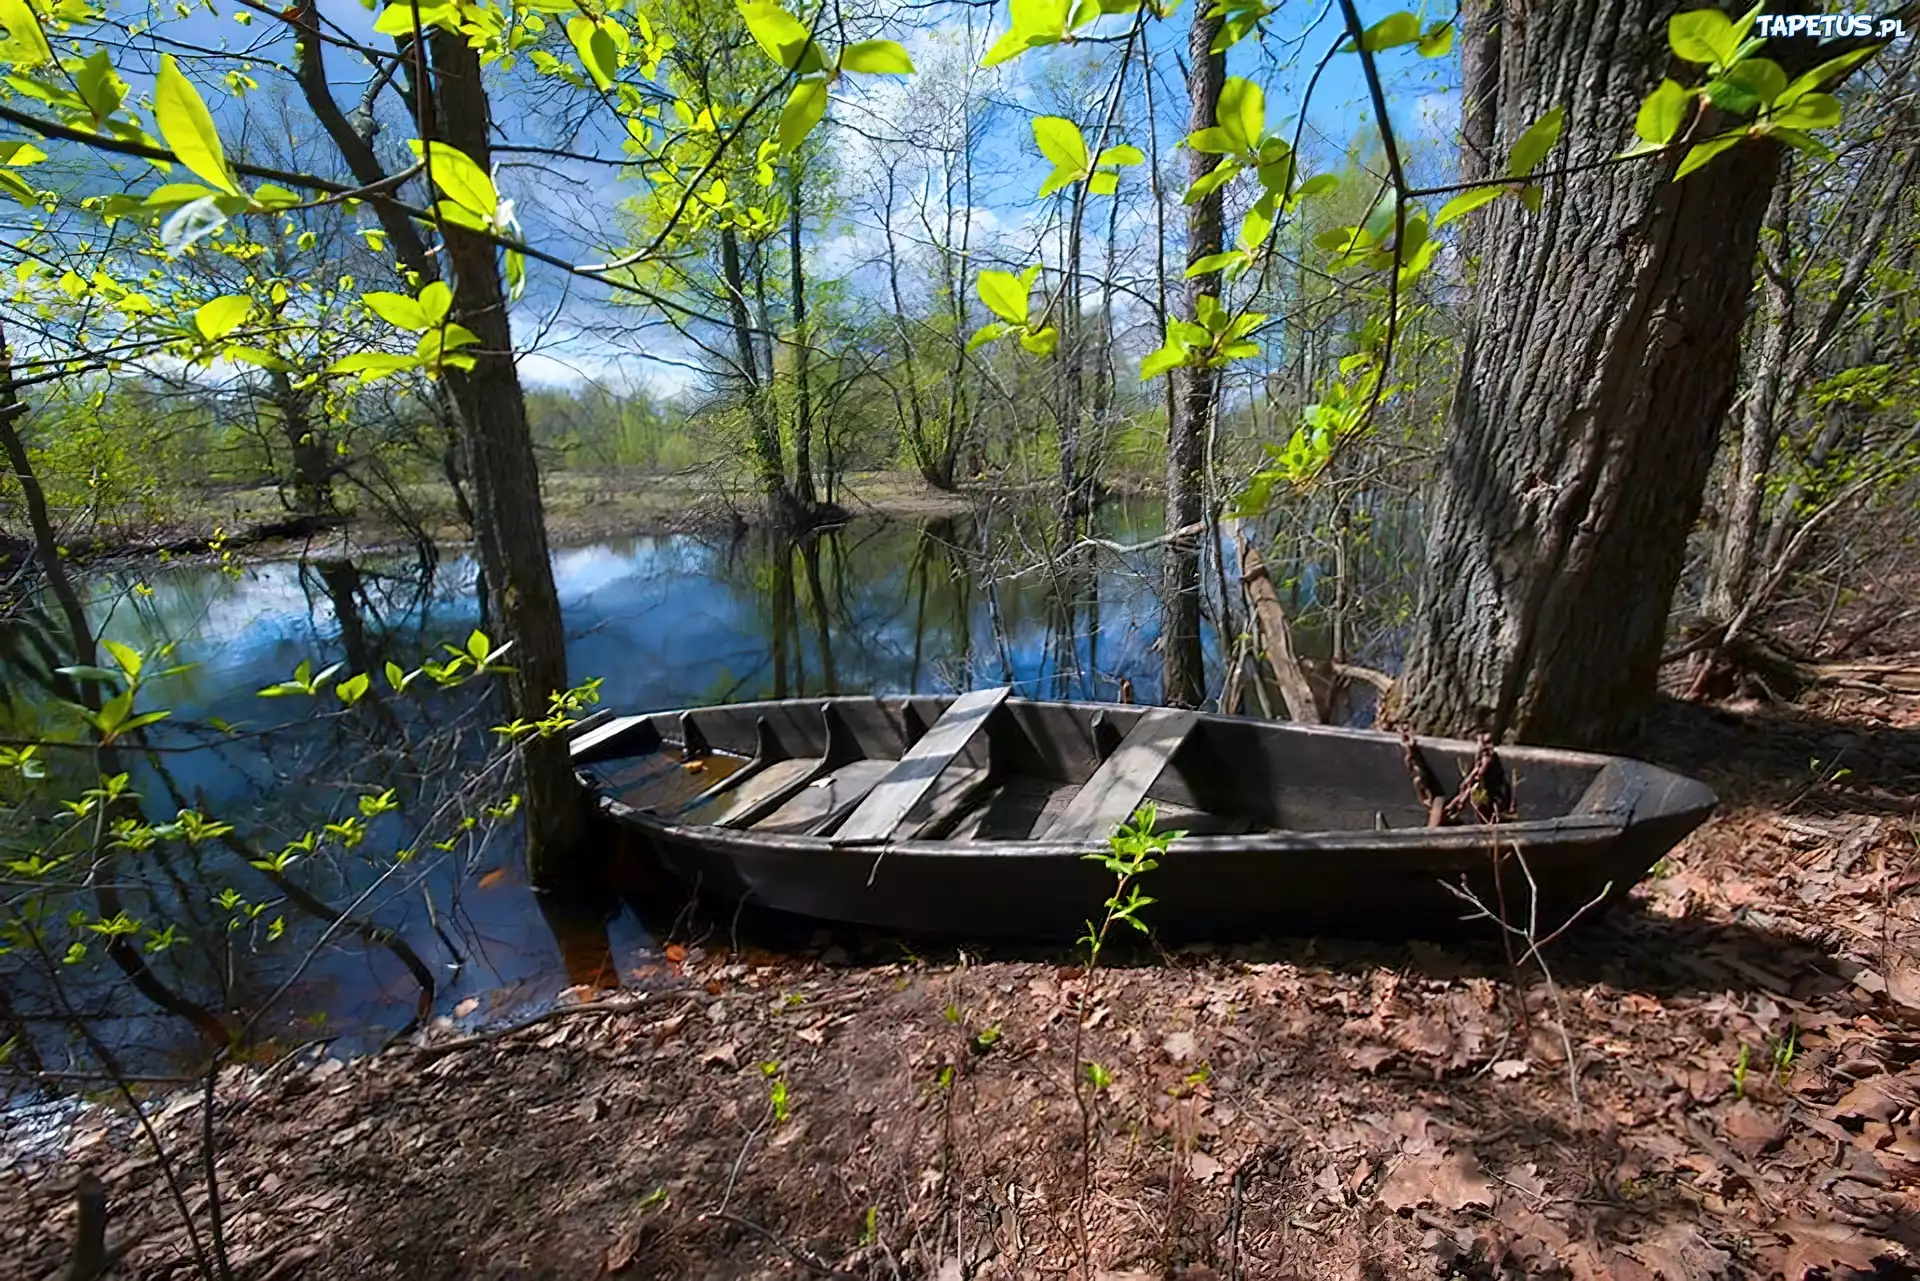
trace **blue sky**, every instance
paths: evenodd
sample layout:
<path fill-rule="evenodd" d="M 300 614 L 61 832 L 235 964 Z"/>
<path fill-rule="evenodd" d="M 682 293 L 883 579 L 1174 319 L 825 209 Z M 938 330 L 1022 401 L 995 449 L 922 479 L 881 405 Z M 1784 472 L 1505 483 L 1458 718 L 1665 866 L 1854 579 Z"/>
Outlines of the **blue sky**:
<path fill-rule="evenodd" d="M 980 84 L 1002 108 L 979 156 L 973 215 L 978 261 L 1011 265 L 1032 260 L 1047 211 L 1034 195 L 1048 168 L 1033 142 L 1028 121 L 1035 114 L 1075 112 L 1070 87 L 1076 72 L 1089 70 L 1102 86 L 1118 58 L 1117 44 L 1035 49 L 983 76 Z M 535 264 L 530 291 L 514 317 L 524 373 L 532 383 L 568 383 L 584 377 L 618 386 L 642 380 L 662 391 L 677 391 L 697 378 L 682 365 L 698 355 L 666 329 L 620 335 L 646 320 L 637 308 L 608 306 L 605 289 Z M 839 173 L 839 217 L 814 229 L 809 266 L 816 278 L 845 278 L 856 293 L 873 290 L 882 231 L 870 211 L 875 170 L 887 150 L 862 135 L 883 132 L 917 100 L 911 77 L 846 77 L 822 128 Z M 532 163 L 504 157 L 499 186 L 515 202 L 530 240 L 577 263 L 595 261 L 608 251 L 618 202 L 638 189 L 612 168 L 568 161 Z M 1267 90 L 1269 127 L 1290 124 L 1311 69 L 1339 35 L 1340 16 L 1332 0 L 1313 5 L 1283 4 L 1260 37 L 1245 40 L 1229 54 L 1229 73 L 1253 78 Z M 1381 55 L 1395 129 L 1420 175 L 1437 178 L 1450 163 L 1457 108 L 1457 55 L 1424 61 L 1407 49 Z M 287 28 L 263 16 L 242 24 L 229 3 L 203 4 L 184 17 L 153 0 L 145 15 L 156 35 L 190 45 L 249 54 L 262 60 L 252 101 L 292 92 L 290 78 L 272 67 L 292 58 Z M 924 71 L 968 47 L 982 52 L 1008 25 L 1004 4 L 991 12 L 957 5 L 905 11 L 912 23 L 881 24 L 864 33 L 904 42 Z M 1174 150 L 1187 116 L 1177 59 L 1185 56 L 1191 1 L 1170 19 L 1147 23 L 1164 175 L 1175 192 L 1184 180 L 1184 156 Z M 1302 145 L 1308 157 L 1336 158 L 1371 114 L 1357 56 L 1336 55 L 1317 87 Z M 1127 174 L 1120 242 L 1134 248 L 1151 240 L 1151 206 L 1141 169 Z M 337 100 L 351 109 L 371 70 L 350 51 L 331 47 L 326 57 Z M 321 13 L 338 29 L 376 46 L 372 13 L 356 0 L 321 0 Z M 513 142 L 545 142 L 514 93 L 495 91 L 499 127 Z M 212 75 L 199 80 L 231 147 L 239 138 L 243 105 Z M 574 147 L 612 156 L 616 122 L 605 109 L 589 117 Z M 1137 143 L 1144 93 L 1137 69 L 1129 82 L 1127 108 L 1137 123 L 1122 140 Z M 150 88 L 136 56 L 118 59 L 138 95 Z M 1092 29 L 1096 37 L 1124 33 L 1131 19 L 1112 16 Z M 1401 6 L 1362 2 L 1362 21 L 1371 22 Z M 1095 235 L 1105 229 L 1105 208 L 1096 200 L 1088 225 Z M 499 81 L 522 86 L 532 79 L 524 64 Z M 395 149 L 411 130 L 389 128 L 382 144 Z M 1167 216 L 1175 253 L 1181 217 L 1177 207 Z M 192 74 L 197 63 L 182 49 L 183 66 Z"/>

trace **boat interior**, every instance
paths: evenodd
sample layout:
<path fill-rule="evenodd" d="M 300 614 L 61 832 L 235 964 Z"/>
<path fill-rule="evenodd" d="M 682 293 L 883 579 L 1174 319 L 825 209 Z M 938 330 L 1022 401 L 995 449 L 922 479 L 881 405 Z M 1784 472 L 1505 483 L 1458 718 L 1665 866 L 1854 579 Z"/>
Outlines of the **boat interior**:
<path fill-rule="evenodd" d="M 1145 707 L 1025 701 L 1000 688 L 947 697 L 839 698 L 745 704 L 611 719 L 588 728 L 571 742 L 576 769 L 595 792 L 660 821 L 859 844 L 906 840 L 1100 842 L 1149 800 L 1157 807 L 1159 828 L 1201 836 L 1283 831 L 1328 832 L 1425 828 L 1430 820 L 1402 743 L 1382 735 Z M 1605 758 L 1533 749 L 1499 752 L 1516 808 L 1509 821 L 1548 819 L 1602 808 L 1611 790 Z M 1473 764 L 1472 745 L 1422 741 L 1417 751 L 1434 789 L 1450 794 Z"/>

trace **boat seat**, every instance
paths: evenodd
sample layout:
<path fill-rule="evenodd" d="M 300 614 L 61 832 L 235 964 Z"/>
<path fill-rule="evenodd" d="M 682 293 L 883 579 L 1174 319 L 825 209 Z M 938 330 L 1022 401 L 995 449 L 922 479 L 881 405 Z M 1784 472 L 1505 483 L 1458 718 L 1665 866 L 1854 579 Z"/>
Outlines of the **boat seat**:
<path fill-rule="evenodd" d="M 1130 819 L 1196 724 L 1196 712 L 1170 709 L 1151 709 L 1142 714 L 1118 747 L 1083 786 L 1051 825 L 1036 833 L 1036 839 L 1069 842 L 1102 842 L 1119 826 Z"/>
<path fill-rule="evenodd" d="M 896 763 L 888 760 L 858 760 L 812 780 L 767 816 L 747 825 L 755 832 L 771 834 L 806 834 L 827 826 L 855 809 Z"/>
<path fill-rule="evenodd" d="M 932 727 L 879 779 L 833 836 L 836 844 L 886 841 L 914 814 L 981 731 L 988 718 L 1010 695 L 1006 686 L 965 693 L 954 700 Z M 974 769 L 962 783 L 968 791 L 983 777 Z M 922 826 L 930 817 L 922 813 Z"/>

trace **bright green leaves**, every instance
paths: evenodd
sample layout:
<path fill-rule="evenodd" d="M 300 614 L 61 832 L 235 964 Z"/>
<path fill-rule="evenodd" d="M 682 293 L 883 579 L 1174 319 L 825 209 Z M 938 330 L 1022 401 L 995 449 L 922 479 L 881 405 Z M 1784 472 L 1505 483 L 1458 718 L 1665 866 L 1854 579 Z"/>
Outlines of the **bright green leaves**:
<path fill-rule="evenodd" d="M 1266 134 L 1264 95 L 1257 83 L 1235 76 L 1224 81 L 1214 125 L 1193 132 L 1183 141 L 1194 151 L 1222 156 L 1222 160 L 1187 188 L 1182 203 L 1196 204 L 1251 167 L 1265 190 L 1262 200 L 1267 216 L 1281 208 L 1291 208 L 1303 193 L 1292 189 L 1297 166 L 1289 144 L 1284 139 Z"/>
<path fill-rule="evenodd" d="M 914 67 L 906 49 L 896 42 L 888 40 L 868 40 L 849 45 L 842 53 L 839 64 L 842 70 L 868 74 L 913 74 Z"/>
<path fill-rule="evenodd" d="M 434 184 L 446 198 L 436 203 L 435 210 L 447 222 L 472 230 L 494 230 L 500 207 L 499 195 L 491 178 L 480 166 L 459 149 L 443 142 L 412 139 L 407 143 L 416 160 L 424 166 Z"/>
<path fill-rule="evenodd" d="M 196 309 L 193 319 L 193 326 L 198 336 L 208 342 L 218 342 L 247 321 L 252 314 L 254 305 L 251 299 L 243 295 L 226 295 L 213 299 Z"/>
<path fill-rule="evenodd" d="M 790 154 L 796 151 L 823 117 L 828 103 L 828 89 L 825 80 L 811 80 L 798 83 L 791 92 L 779 117 L 777 136 L 781 151 Z"/>
<path fill-rule="evenodd" d="M 8 170 L 37 163 L 47 159 L 47 154 L 35 145 L 25 142 L 0 142 L 0 190 L 4 190 L 22 204 L 31 207 L 39 203 L 39 193 L 31 184 Z"/>
<path fill-rule="evenodd" d="M 1170 317 L 1163 346 L 1143 358 L 1140 375 L 1142 381 L 1147 381 L 1180 367 L 1221 368 L 1235 360 L 1259 355 L 1260 348 L 1250 337 L 1267 319 L 1266 314 L 1247 312 L 1236 315 L 1222 306 L 1215 295 L 1203 295 L 1198 299 L 1195 322 Z"/>
<path fill-rule="evenodd" d="M 1721 12 L 1710 9 L 1693 10 L 1674 15 L 1668 22 L 1668 42 L 1674 53 L 1687 61 L 1707 65 L 1710 73 L 1717 74 L 1733 64 L 1759 45 L 1760 41 L 1746 42 L 1746 34 L 1763 6 L 1757 6 L 1736 22 Z"/>
<path fill-rule="evenodd" d="M 1054 165 L 1054 169 L 1039 190 L 1038 195 L 1044 198 L 1086 176 L 1090 168 L 1090 154 L 1079 127 L 1072 120 L 1055 116 L 1041 116 L 1032 120 L 1032 132 L 1042 154 Z"/>
<path fill-rule="evenodd" d="M 770 57 L 788 70 L 804 76 L 826 71 L 825 56 L 806 26 L 771 0 L 737 0 L 737 7 L 753 38 Z"/>
<path fill-rule="evenodd" d="M 1514 176 L 1524 176 L 1530 173 L 1558 141 L 1564 127 L 1565 107 L 1555 106 L 1528 128 L 1514 144 L 1509 153 L 1509 172 Z"/>
<path fill-rule="evenodd" d="M 1144 156 L 1137 147 L 1123 144 L 1103 149 L 1097 157 L 1090 157 L 1087 144 L 1078 126 L 1064 117 L 1044 116 L 1032 120 L 1033 133 L 1040 152 L 1055 166 L 1037 193 L 1043 198 L 1085 178 L 1092 194 L 1111 195 L 1117 190 L 1119 167 L 1143 164 Z"/>
<path fill-rule="evenodd" d="M 54 56 L 38 17 L 26 0 L 0 0 L 0 25 L 6 28 L 8 39 L 0 45 L 0 57 L 17 68 L 35 67 L 54 61 Z"/>
<path fill-rule="evenodd" d="M 1049 325 L 1037 325 L 1031 318 L 1030 299 L 1033 286 L 1042 269 L 1036 263 L 1017 275 L 1006 271 L 984 270 L 977 276 L 976 287 L 982 301 L 1000 320 L 982 326 L 969 340 L 968 350 L 973 351 L 988 343 L 1010 335 L 1017 336 L 1025 349 L 1036 355 L 1049 355 L 1056 348 L 1058 337 L 1056 329 Z"/>
<path fill-rule="evenodd" d="M 1878 51 L 1878 45 L 1857 49 L 1815 67 L 1790 81 L 1779 63 L 1753 55 L 1766 41 L 1748 35 L 1762 5 L 1735 20 L 1716 10 L 1703 9 L 1677 14 L 1668 23 L 1668 44 L 1679 58 L 1706 66 L 1709 79 L 1694 90 L 1666 78 L 1643 102 L 1635 120 L 1636 141 L 1622 157 L 1660 151 L 1671 145 L 1695 110 L 1709 105 L 1735 117 L 1755 116 L 1752 121 L 1695 143 L 1675 169 L 1675 181 L 1687 177 L 1746 138 L 1771 136 L 1814 155 L 1829 155 L 1828 147 L 1805 131 L 1836 126 L 1842 118 L 1841 102 L 1820 87 L 1854 68 Z"/>
<path fill-rule="evenodd" d="M 412 355 L 372 351 L 355 353 L 329 365 L 328 373 L 357 374 L 364 383 L 416 368 L 436 376 L 446 368 L 472 369 L 476 358 L 460 349 L 478 344 L 479 337 L 462 325 L 448 321 L 453 296 L 447 283 L 435 280 L 424 286 L 417 297 L 386 291 L 372 291 L 362 295 L 362 302 L 377 316 L 400 329 L 421 334 Z"/>
<path fill-rule="evenodd" d="M 1210 53 L 1224 53 L 1257 28 L 1264 19 L 1277 11 L 1278 5 L 1266 3 L 1262 0 L 1217 0 L 1208 11 L 1208 16 L 1222 19 L 1221 27 L 1210 45 Z"/>
<path fill-rule="evenodd" d="M 208 108 L 196 89 L 182 73 L 171 55 L 163 55 L 154 94 L 156 122 L 167 145 L 187 168 L 215 189 L 230 195 L 239 195 L 239 189 L 230 169 Z"/>
<path fill-rule="evenodd" d="M 594 18 L 577 14 L 569 19 L 566 25 L 567 37 L 596 88 L 604 92 L 610 88 L 628 40 L 628 33 L 621 25 L 609 18 Z"/>
<path fill-rule="evenodd" d="M 1377 52 L 1413 44 L 1421 56 L 1432 58 L 1442 57 L 1451 51 L 1455 34 L 1452 19 L 1439 21 L 1423 29 L 1416 13 L 1399 11 L 1382 18 L 1364 30 L 1359 47 L 1368 52 Z M 1342 47 L 1346 51 L 1353 51 L 1354 43 L 1350 40 Z"/>
<path fill-rule="evenodd" d="M 1639 142 L 1627 155 L 1664 148 L 1679 131 L 1694 103 L 1695 97 L 1671 79 L 1663 79 L 1660 85 L 1642 104 L 1636 116 L 1635 129 Z"/>
<path fill-rule="evenodd" d="M 837 57 L 830 57 L 804 24 L 772 0 L 736 0 L 737 7 L 755 41 L 775 62 L 799 78 L 782 108 L 777 130 L 780 151 L 793 154 L 825 115 L 829 97 L 829 86 L 844 73 L 875 74 L 912 74 L 915 68 L 905 47 L 894 41 L 878 39 L 855 42 L 842 49 Z"/>
<path fill-rule="evenodd" d="M 1012 59 L 1030 48 L 1060 43 L 1068 37 L 1071 0 L 1009 0 L 1010 29 L 990 47 L 983 59 L 982 66 L 990 68 Z"/>
<path fill-rule="evenodd" d="M 1230 153 L 1249 153 L 1256 150 L 1265 128 L 1264 94 L 1258 83 L 1239 77 L 1231 77 L 1224 83 L 1218 102 L 1216 120 Z"/>
<path fill-rule="evenodd" d="M 1526 129 L 1509 150 L 1507 178 L 1520 179 L 1531 174 L 1557 143 L 1564 129 L 1565 108 L 1557 105 Z M 1431 229 L 1436 230 L 1509 194 L 1514 194 L 1530 211 L 1539 209 L 1541 190 L 1537 185 L 1529 184 L 1518 187 L 1502 182 L 1471 187 L 1448 200 L 1432 218 Z"/>

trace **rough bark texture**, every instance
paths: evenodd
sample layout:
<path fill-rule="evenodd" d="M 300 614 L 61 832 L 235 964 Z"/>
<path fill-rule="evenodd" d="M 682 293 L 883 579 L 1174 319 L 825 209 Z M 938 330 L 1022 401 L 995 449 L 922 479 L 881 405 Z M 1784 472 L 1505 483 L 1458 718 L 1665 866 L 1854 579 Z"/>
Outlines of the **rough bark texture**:
<path fill-rule="evenodd" d="M 1399 716 L 1416 729 L 1458 733 L 1483 725 L 1504 737 L 1574 745 L 1605 744 L 1629 732 L 1652 699 L 1669 605 L 1738 370 L 1739 343 L 1760 226 L 1780 159 L 1772 143 L 1737 146 L 1682 183 L 1669 181 L 1676 160 L 1603 168 L 1546 184 L 1537 216 L 1509 198 L 1490 207 L 1478 237 L 1483 272 L 1470 309 L 1450 433 L 1434 506 L 1419 615 Z M 1591 163 L 1623 149 L 1640 102 L 1667 70 L 1666 27 L 1680 0 L 1581 0 L 1552 6 L 1507 6 L 1502 19 L 1498 150 L 1556 103 L 1568 108 L 1560 163 Z"/>
<path fill-rule="evenodd" d="M 444 231 L 447 261 L 454 281 L 453 317 L 478 336 L 474 368 L 453 382 L 471 473 L 476 538 L 496 617 L 514 645 L 510 689 L 514 714 L 530 719 L 548 714 L 552 694 L 569 688 L 561 614 L 551 570 L 537 465 L 527 422 L 496 249 L 482 236 L 449 226 Z M 555 887 L 573 878 L 570 863 L 584 832 L 584 809 L 572 776 L 565 738 L 529 738 L 521 749 L 530 877 L 536 885 Z M 430 38 L 437 93 L 440 137 L 490 171 L 489 109 L 476 52 L 460 36 L 438 33 Z"/>
<path fill-rule="evenodd" d="M 1204 698 L 1204 663 L 1200 639 L 1200 544 L 1196 535 L 1171 539 L 1165 551 L 1162 591 L 1163 702 L 1176 706 L 1198 706 Z M 1204 440 L 1217 392 L 1217 376 L 1207 369 L 1177 369 L 1167 452 L 1166 524 L 1169 531 L 1186 530 L 1201 522 Z M 1225 56 L 1208 52 L 1221 27 L 1221 18 L 1207 16 L 1209 6 L 1196 4 L 1190 28 L 1188 85 L 1190 106 L 1189 132 L 1213 126 L 1225 77 Z M 1223 196 L 1217 189 L 1188 209 L 1187 264 L 1222 250 Z M 1187 280 L 1182 311 L 1189 321 L 1197 318 L 1199 297 L 1218 289 L 1217 275 Z M 1189 150 L 1189 180 L 1197 180 L 1211 170 L 1219 158 Z"/>

